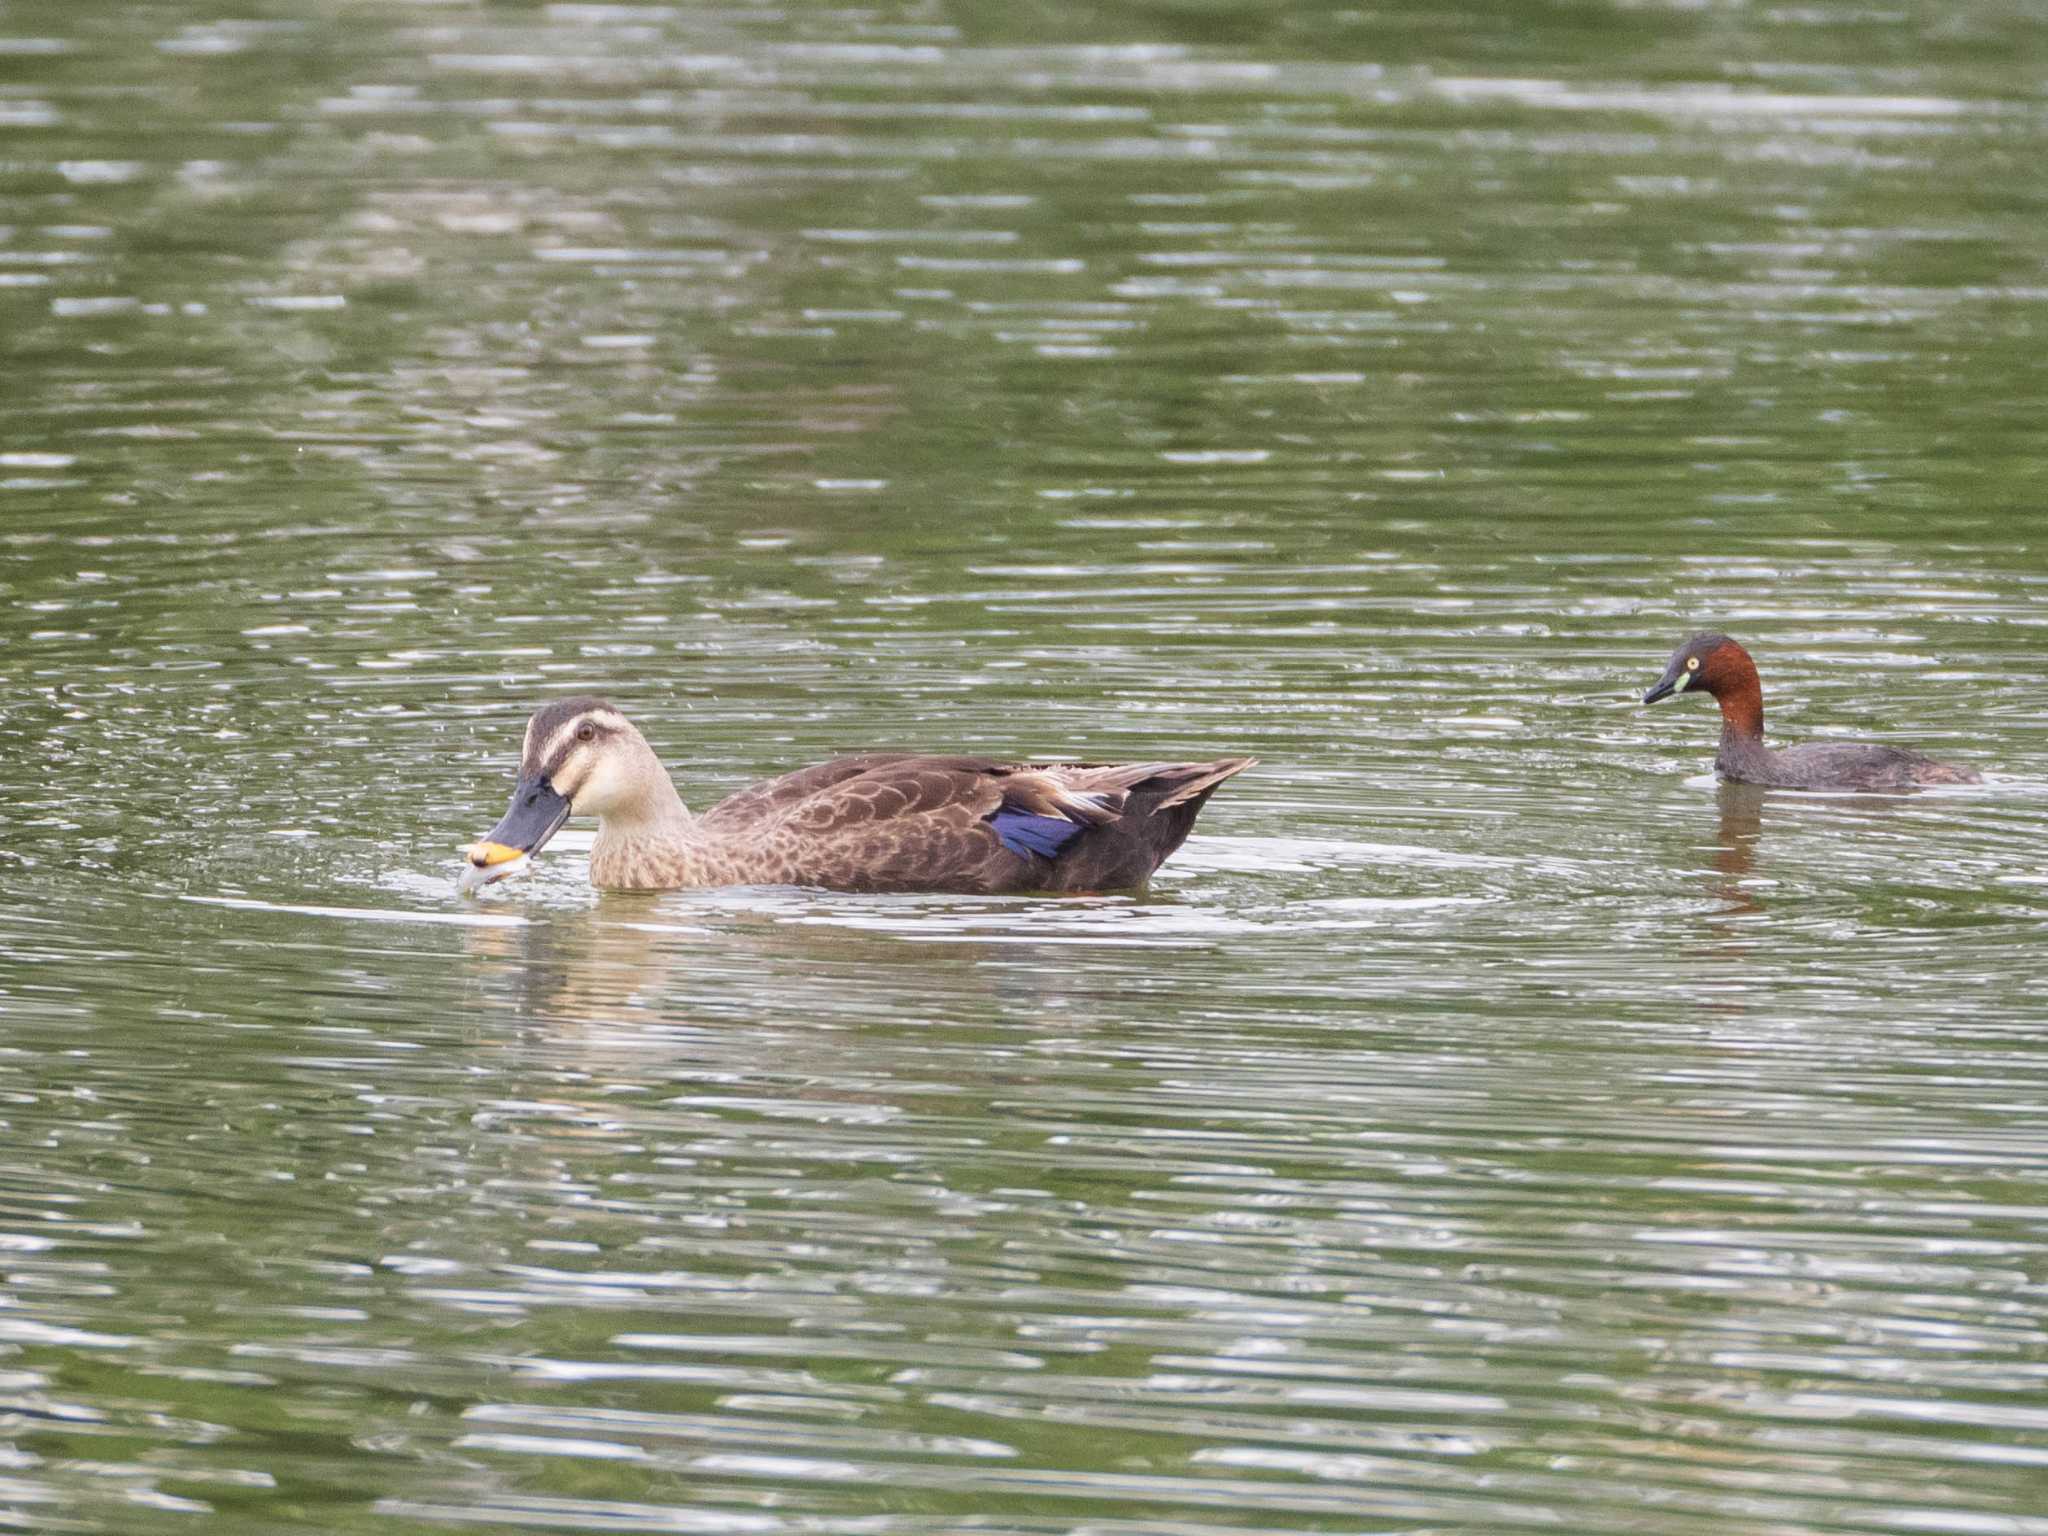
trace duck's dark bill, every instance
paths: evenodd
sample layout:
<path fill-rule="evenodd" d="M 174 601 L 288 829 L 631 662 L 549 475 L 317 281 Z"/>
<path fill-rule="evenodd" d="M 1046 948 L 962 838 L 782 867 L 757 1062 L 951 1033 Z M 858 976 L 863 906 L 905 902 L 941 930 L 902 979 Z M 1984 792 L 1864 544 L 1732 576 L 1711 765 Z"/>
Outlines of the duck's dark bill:
<path fill-rule="evenodd" d="M 545 776 L 520 780 L 506 813 L 486 837 L 464 851 L 470 867 L 464 871 L 460 887 L 466 891 L 517 872 L 559 830 L 570 814 L 570 801 L 556 792 Z"/>
<path fill-rule="evenodd" d="M 530 854 L 538 852 L 566 821 L 570 813 L 570 801 L 557 793 L 546 777 L 538 776 L 519 780 L 506 813 L 483 841 Z"/>

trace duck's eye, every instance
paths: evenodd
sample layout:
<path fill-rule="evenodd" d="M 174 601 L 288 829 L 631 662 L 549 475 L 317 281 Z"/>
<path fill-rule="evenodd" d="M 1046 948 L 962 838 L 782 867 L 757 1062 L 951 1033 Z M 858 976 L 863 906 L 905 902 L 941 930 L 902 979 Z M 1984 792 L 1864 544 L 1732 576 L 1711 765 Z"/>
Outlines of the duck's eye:
<path fill-rule="evenodd" d="M 1695 672 L 1699 669 L 1700 663 L 1700 659 L 1696 656 L 1692 657 L 1688 657 L 1686 661 L 1686 667 L 1688 671 Z"/>
<path fill-rule="evenodd" d="M 595 727 L 589 723 L 584 723 L 577 729 L 576 736 L 579 741 L 588 743 L 594 739 L 596 732 Z"/>

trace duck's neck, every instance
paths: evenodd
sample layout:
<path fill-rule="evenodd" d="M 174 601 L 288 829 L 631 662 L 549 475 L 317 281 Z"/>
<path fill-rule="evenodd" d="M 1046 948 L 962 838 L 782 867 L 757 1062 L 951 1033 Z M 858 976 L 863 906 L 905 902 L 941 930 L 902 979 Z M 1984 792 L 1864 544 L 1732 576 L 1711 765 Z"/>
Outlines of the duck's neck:
<path fill-rule="evenodd" d="M 616 806 L 602 816 L 590 859 L 591 884 L 604 889 L 658 889 L 708 883 L 708 879 L 689 878 L 704 864 L 705 838 L 696 820 L 689 812 L 665 772 L 650 777 L 644 794 L 622 806 Z"/>
<path fill-rule="evenodd" d="M 1764 720 L 1760 681 L 1752 665 L 1743 668 L 1742 673 L 1719 688 L 1715 696 L 1722 715 L 1723 725 L 1716 762 L 1724 770 L 1768 763 L 1769 753 L 1763 742 Z"/>

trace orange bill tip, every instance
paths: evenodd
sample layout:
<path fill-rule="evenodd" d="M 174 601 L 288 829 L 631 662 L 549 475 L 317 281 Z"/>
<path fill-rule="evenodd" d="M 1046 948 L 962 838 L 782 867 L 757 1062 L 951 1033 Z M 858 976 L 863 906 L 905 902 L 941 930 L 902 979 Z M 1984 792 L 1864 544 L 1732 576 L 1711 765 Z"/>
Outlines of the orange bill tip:
<path fill-rule="evenodd" d="M 469 862 L 479 868 L 490 868 L 525 856 L 522 850 L 500 843 L 486 840 L 470 844 L 463 851 Z"/>

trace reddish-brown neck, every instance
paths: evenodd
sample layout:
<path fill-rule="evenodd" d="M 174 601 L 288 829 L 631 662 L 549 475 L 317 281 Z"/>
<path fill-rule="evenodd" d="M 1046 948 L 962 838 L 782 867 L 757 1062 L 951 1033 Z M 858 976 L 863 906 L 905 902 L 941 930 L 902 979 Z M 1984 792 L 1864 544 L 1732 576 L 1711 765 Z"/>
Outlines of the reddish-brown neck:
<path fill-rule="evenodd" d="M 1763 736 L 1764 720 L 1760 679 L 1752 660 L 1739 646 L 1729 644 L 1718 649 L 1707 660 L 1703 680 L 1718 702 L 1724 722 L 1724 734 L 1759 742 Z"/>

